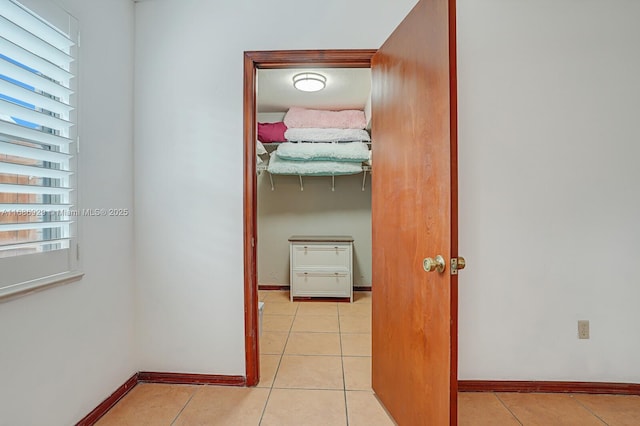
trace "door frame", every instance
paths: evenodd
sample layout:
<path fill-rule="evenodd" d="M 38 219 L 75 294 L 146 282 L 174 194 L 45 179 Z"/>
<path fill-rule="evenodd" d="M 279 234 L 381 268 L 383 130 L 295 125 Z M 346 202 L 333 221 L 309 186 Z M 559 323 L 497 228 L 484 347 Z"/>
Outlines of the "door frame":
<path fill-rule="evenodd" d="M 256 69 L 330 68 L 371 68 L 371 60 L 377 49 L 360 49 L 358 50 L 294 50 L 244 51 L 244 87 L 243 91 L 244 135 L 243 162 L 244 166 L 243 205 L 244 291 L 246 386 L 257 386 L 260 377 L 259 356 L 257 258 L 257 183 L 256 160 L 257 116 L 256 107 Z"/>

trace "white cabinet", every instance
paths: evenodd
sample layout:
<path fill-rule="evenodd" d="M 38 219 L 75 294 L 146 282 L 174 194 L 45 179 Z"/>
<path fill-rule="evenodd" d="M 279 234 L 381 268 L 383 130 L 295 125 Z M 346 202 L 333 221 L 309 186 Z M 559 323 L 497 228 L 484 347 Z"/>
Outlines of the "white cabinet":
<path fill-rule="evenodd" d="M 353 299 L 353 275 L 352 268 L 353 238 L 349 236 L 293 236 L 289 238 L 290 246 L 290 289 L 291 301 L 295 297 L 337 297 Z"/>

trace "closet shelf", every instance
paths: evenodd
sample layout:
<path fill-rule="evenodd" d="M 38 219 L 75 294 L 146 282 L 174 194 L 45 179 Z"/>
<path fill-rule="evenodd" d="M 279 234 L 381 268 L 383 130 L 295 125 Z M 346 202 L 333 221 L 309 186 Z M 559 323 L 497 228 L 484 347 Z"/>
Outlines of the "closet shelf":
<path fill-rule="evenodd" d="M 300 184 L 300 190 L 304 191 L 303 177 L 331 177 L 331 190 L 335 192 L 335 177 L 338 176 L 363 174 L 362 191 L 366 190 L 366 174 L 371 172 L 371 148 L 365 141 L 352 141 L 352 143 L 313 142 L 305 143 L 261 143 L 265 149 L 259 155 L 260 164 L 256 167 L 258 175 L 266 171 L 269 175 L 272 191 L 275 190 L 273 175 L 298 176 Z"/>
<path fill-rule="evenodd" d="M 331 190 L 335 192 L 335 178 L 343 176 L 350 176 L 355 175 L 361 173 L 363 174 L 362 187 L 362 191 L 365 191 L 366 185 L 366 181 L 367 173 L 372 174 L 372 167 L 369 165 L 362 165 L 362 171 L 358 173 L 347 174 L 333 175 L 326 175 L 322 176 L 316 175 L 304 175 L 286 174 L 288 175 L 280 174 L 276 174 L 274 175 L 281 176 L 298 176 L 300 184 L 300 191 L 304 191 L 304 187 L 303 178 L 320 178 L 331 177 Z M 268 174 L 271 186 L 271 190 L 275 191 L 274 179 L 273 178 L 274 174 L 268 171 L 268 164 L 261 164 L 257 166 L 257 174 L 260 175 L 264 172 Z"/>

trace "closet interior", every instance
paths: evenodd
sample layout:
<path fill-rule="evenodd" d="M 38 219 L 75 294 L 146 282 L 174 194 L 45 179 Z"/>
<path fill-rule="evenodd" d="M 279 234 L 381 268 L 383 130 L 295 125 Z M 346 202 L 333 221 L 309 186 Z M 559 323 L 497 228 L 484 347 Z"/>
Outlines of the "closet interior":
<path fill-rule="evenodd" d="M 291 298 L 335 297 L 352 299 L 352 288 L 371 287 L 371 173 L 375 173 L 371 156 L 370 120 L 371 72 L 369 68 L 308 68 L 304 69 L 258 69 L 256 82 L 257 128 L 257 270 L 259 289 L 291 288 Z M 294 82 L 306 77 L 322 89 L 315 91 L 305 91 L 294 87 Z"/>

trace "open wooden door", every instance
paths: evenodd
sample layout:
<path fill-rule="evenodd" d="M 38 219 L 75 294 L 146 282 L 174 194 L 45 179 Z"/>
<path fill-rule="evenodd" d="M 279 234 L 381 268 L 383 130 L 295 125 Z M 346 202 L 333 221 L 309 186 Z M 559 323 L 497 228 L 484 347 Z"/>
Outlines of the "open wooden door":
<path fill-rule="evenodd" d="M 457 425 L 457 276 L 451 274 L 451 259 L 457 257 L 457 150 L 455 20 L 455 0 L 421 0 L 372 58 L 372 132 L 373 166 L 372 181 L 373 272 L 372 382 L 375 393 L 399 425 Z M 423 260 L 441 255 L 446 264 L 444 271 L 425 271 Z"/>

